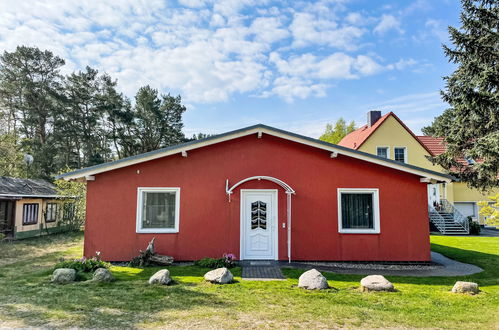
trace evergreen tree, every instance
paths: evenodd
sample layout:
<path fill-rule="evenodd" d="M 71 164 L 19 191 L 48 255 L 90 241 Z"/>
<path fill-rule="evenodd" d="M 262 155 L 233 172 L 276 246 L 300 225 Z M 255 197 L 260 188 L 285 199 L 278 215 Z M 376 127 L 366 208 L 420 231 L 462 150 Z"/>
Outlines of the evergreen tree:
<path fill-rule="evenodd" d="M 62 88 L 61 83 L 63 78 L 59 71 L 64 64 L 64 60 L 56 56 L 51 51 L 42 51 L 37 48 L 22 46 L 18 46 L 14 52 L 4 52 L 0 57 L 0 102 L 8 111 L 12 122 L 20 127 L 15 128 L 22 138 L 23 149 L 34 156 L 33 171 L 32 175 L 48 178 L 52 172 L 52 165 L 55 152 L 53 141 L 51 136 L 55 109 L 58 107 Z"/>
<path fill-rule="evenodd" d="M 0 175 L 24 176 L 49 179 L 55 174 L 66 168 L 80 168 L 157 149 L 184 141 L 182 116 L 186 109 L 181 103 L 181 96 L 161 95 L 149 85 L 138 90 L 133 108 L 130 101 L 117 91 L 117 83 L 108 74 L 99 74 L 97 70 L 87 67 L 82 71 L 75 72 L 65 77 L 58 73 L 65 61 L 48 51 L 42 51 L 37 48 L 20 46 L 13 52 L 5 52 L 0 57 Z M 22 162 L 22 156 L 25 152 L 34 156 L 34 163 L 27 169 Z"/>
<path fill-rule="evenodd" d="M 182 131 L 183 126 L 182 119 L 182 115 L 186 108 L 182 105 L 180 96 L 174 97 L 169 94 L 159 96 L 157 90 L 148 86 L 140 88 L 135 98 L 134 115 L 134 124 L 132 127 L 137 138 L 136 153 L 141 153 L 154 150 L 174 144 L 182 142 L 184 138 Z"/>
<path fill-rule="evenodd" d="M 98 71 L 87 66 L 85 70 L 73 73 L 68 76 L 64 87 L 65 97 L 65 107 L 58 114 L 56 124 L 57 140 L 61 149 L 67 152 L 58 154 L 64 157 L 58 169 L 66 166 L 77 168 L 95 165 L 112 159 L 106 124 L 108 110 L 116 106 L 120 107 L 122 102 L 122 96 L 115 91 L 116 83 L 107 75 L 98 75 Z"/>
<path fill-rule="evenodd" d="M 319 137 L 320 140 L 335 144 L 339 143 L 345 136 L 355 130 L 355 122 L 353 121 L 347 125 L 344 119 L 340 117 L 336 122 L 333 129 L 333 125 L 327 122 L 326 127 L 324 134 Z"/>
<path fill-rule="evenodd" d="M 450 76 L 444 77 L 446 85 L 441 97 L 451 106 L 441 116 L 437 117 L 431 126 L 424 129 L 424 133 L 430 133 L 434 136 L 444 137 L 447 151 L 433 160 L 465 181 L 472 187 L 479 188 L 483 190 L 499 186 L 498 174 L 499 170 L 499 8 L 497 0 L 462 0 L 461 29 L 449 27 L 450 38 L 453 44 L 453 48 L 444 45 L 444 52 L 451 62 L 457 64 L 457 68 Z M 467 167 L 456 161 L 460 158 L 472 159 L 476 161 Z"/>

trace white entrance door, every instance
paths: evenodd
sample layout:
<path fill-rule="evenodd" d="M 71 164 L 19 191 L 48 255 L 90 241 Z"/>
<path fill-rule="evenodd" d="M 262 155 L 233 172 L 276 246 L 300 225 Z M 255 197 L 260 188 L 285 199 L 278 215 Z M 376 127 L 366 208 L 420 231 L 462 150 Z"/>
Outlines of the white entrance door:
<path fill-rule="evenodd" d="M 434 207 L 435 203 L 439 205 L 440 201 L 439 184 L 429 184 L 427 185 L 428 189 L 428 204 Z"/>
<path fill-rule="evenodd" d="M 264 190 L 242 189 L 241 192 L 241 259 L 246 259 L 263 260 L 261 259 L 273 260 L 277 260 L 277 227 L 277 190 Z"/>

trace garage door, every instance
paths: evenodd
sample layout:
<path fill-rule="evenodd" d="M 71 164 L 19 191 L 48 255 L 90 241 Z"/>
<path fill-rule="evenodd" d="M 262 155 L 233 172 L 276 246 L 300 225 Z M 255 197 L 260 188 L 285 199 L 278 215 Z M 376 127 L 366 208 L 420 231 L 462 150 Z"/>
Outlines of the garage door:
<path fill-rule="evenodd" d="M 470 217 L 476 218 L 475 207 L 475 203 L 471 202 L 456 202 L 455 205 L 456 209 L 462 214 L 467 217 L 468 216 L 472 216 Z"/>

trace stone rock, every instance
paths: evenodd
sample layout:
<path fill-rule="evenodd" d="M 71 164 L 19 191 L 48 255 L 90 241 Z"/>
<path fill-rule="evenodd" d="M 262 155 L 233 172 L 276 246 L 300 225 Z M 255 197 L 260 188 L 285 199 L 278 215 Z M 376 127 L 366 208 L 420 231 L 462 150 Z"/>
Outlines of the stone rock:
<path fill-rule="evenodd" d="M 169 270 L 165 269 L 163 269 L 158 271 L 153 275 L 151 276 L 148 282 L 150 283 L 148 284 L 156 284 L 167 285 L 172 281 L 170 277 L 170 273 Z"/>
<path fill-rule="evenodd" d="M 233 280 L 233 276 L 231 272 L 226 268 L 225 267 L 223 268 L 218 268 L 214 270 L 208 272 L 204 275 L 204 279 L 212 283 L 223 284 L 231 283 Z"/>
<path fill-rule="evenodd" d="M 67 283 L 74 282 L 76 277 L 76 272 L 74 269 L 66 268 L 59 268 L 54 270 L 51 281 L 54 283 L 63 284 Z"/>
<path fill-rule="evenodd" d="M 362 291 L 394 291 L 394 287 L 392 283 L 387 280 L 384 276 L 380 275 L 372 275 L 365 277 L 360 281 Z"/>
<path fill-rule="evenodd" d="M 327 280 L 320 272 L 315 269 L 311 269 L 303 273 L 299 278 L 299 280 L 298 287 L 303 288 L 310 290 L 318 290 L 327 289 L 329 286 Z"/>
<path fill-rule="evenodd" d="M 115 280 L 114 276 L 112 274 L 108 269 L 104 268 L 99 268 L 94 272 L 93 276 L 93 280 L 99 282 L 111 282 Z"/>
<path fill-rule="evenodd" d="M 478 294 L 479 292 L 479 288 L 477 283 L 471 282 L 457 281 L 453 287 L 451 291 L 451 292 L 456 293 L 461 293 Z"/>

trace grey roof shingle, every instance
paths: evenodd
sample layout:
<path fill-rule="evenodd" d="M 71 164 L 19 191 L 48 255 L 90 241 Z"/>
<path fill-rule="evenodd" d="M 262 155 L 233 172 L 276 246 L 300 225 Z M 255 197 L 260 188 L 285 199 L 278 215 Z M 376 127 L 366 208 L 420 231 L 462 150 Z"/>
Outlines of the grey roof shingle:
<path fill-rule="evenodd" d="M 25 196 L 52 196 L 57 195 L 57 191 L 55 186 L 49 182 L 41 179 L 26 179 L 7 177 L 0 177 L 0 195 Z"/>

